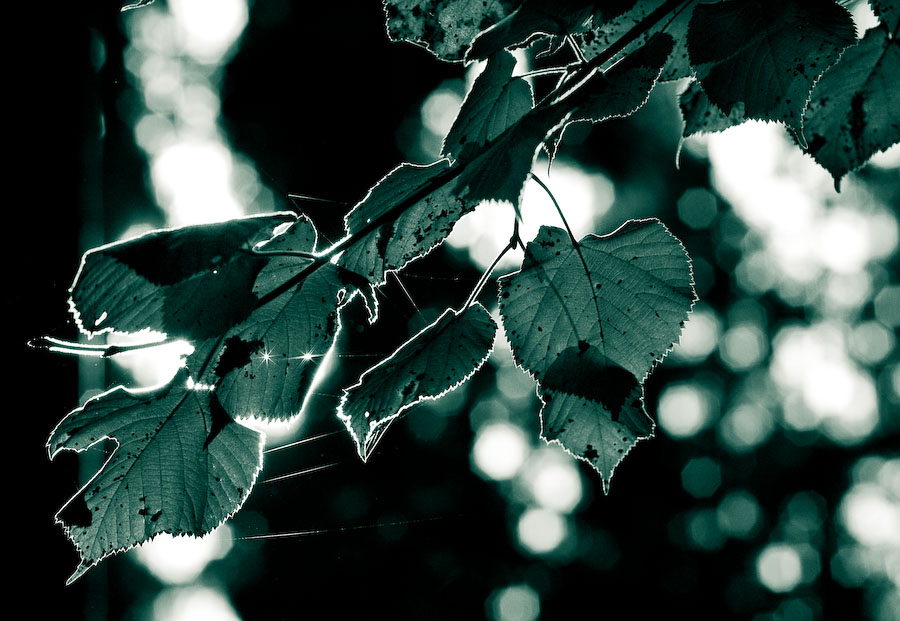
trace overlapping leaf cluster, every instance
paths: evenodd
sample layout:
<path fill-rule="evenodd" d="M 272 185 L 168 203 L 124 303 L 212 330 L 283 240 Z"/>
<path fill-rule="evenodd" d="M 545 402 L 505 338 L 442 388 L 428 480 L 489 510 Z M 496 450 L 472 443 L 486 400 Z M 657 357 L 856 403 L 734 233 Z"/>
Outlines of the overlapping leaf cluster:
<path fill-rule="evenodd" d="M 837 178 L 897 139 L 896 4 L 876 2 L 885 24 L 869 33 L 812 89 L 818 79 L 856 39 L 848 12 L 832 1 L 743 0 L 715 3 L 680 0 L 553 1 L 385 0 L 390 37 L 417 43 L 448 62 L 486 61 L 443 144 L 442 158 L 429 165 L 402 164 L 382 178 L 345 217 L 346 237 L 322 249 L 311 221 L 286 212 L 154 233 L 87 252 L 71 291 L 71 309 L 84 333 L 157 331 L 194 345 L 181 370 L 168 385 L 150 392 L 111 389 L 67 415 L 47 442 L 52 456 L 63 450 L 82 451 L 108 437 L 118 445 L 101 470 L 57 515 L 83 559 L 73 579 L 104 558 L 162 533 L 202 535 L 240 508 L 262 466 L 262 436 L 239 422 L 246 417 L 285 420 L 301 412 L 322 360 L 336 341 L 343 306 L 358 293 L 367 303 L 371 322 L 379 315 L 374 292 L 394 272 L 438 247 L 465 213 L 503 201 L 516 207 L 539 149 L 554 153 L 568 124 L 628 116 L 643 105 L 659 79 L 694 78 L 681 100 L 686 134 L 721 129 L 749 118 L 782 121 Z M 500 315 L 516 361 L 537 382 L 544 436 L 591 464 L 608 484 L 615 467 L 638 440 L 652 435 L 653 424 L 643 408 L 643 381 L 677 339 L 695 298 L 689 259 L 680 242 L 657 220 L 629 221 L 612 234 L 576 239 L 566 231 L 546 226 L 528 244 L 521 270 L 500 279 Z M 345 389 L 338 414 L 365 460 L 391 422 L 422 400 L 438 398 L 470 377 L 485 361 L 496 337 L 495 319 L 475 300 L 478 290 L 457 310 L 450 309 Z M 570 46 L 577 60 L 560 67 L 558 85 L 536 104 L 530 79 L 514 75 L 513 49 L 539 45 L 549 57 Z M 854 84 L 851 96 L 837 87 L 838 81 Z"/>

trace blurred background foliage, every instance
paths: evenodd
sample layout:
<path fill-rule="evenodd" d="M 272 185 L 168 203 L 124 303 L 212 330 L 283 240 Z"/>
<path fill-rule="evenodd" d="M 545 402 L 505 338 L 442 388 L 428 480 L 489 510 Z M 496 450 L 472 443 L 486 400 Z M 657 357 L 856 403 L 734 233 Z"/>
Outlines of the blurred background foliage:
<path fill-rule="evenodd" d="M 445 66 L 419 48 L 387 41 L 380 3 L 307 5 L 281 0 L 159 0 L 148 8 L 119 14 L 117 1 L 71 6 L 30 18 L 47 55 L 26 56 L 21 96 L 31 131 L 19 163 L 43 216 L 29 204 L 16 206 L 16 229 L 41 233 L 16 239 L 12 255 L 36 258 L 16 273 L 11 300 L 20 315 L 15 333 L 24 361 L 14 382 L 25 407 L 11 498 L 30 500 L 25 526 L 33 549 L 22 555 L 21 579 L 47 593 L 41 609 L 70 618 L 156 620 L 339 618 L 482 618 L 517 621 L 623 613 L 759 620 L 900 619 L 900 253 L 900 151 L 894 147 L 846 180 L 839 195 L 827 174 L 795 148 L 782 127 L 755 123 L 682 142 L 676 96 L 684 84 L 660 84 L 646 106 L 631 118 L 569 129 L 551 171 L 540 158 L 535 169 L 558 198 L 577 236 L 611 231 L 628 218 L 657 216 L 683 241 L 691 256 L 700 300 L 677 347 L 647 381 L 646 404 L 658 425 L 656 438 L 640 444 L 617 471 L 608 497 L 594 472 L 541 440 L 534 385 L 513 363 L 502 339 L 485 368 L 468 384 L 436 402 L 418 406 L 387 433 L 369 464 L 361 465 L 333 413 L 339 389 L 450 305 L 459 305 L 511 233 L 512 209 L 488 204 L 462 220 L 446 244 L 393 279 L 380 294 L 383 319 L 370 328 L 358 303 L 347 307 L 333 367 L 303 419 L 271 427 L 262 479 L 237 517 L 203 540 L 163 538 L 106 561 L 69 588 L 62 587 L 77 558 L 51 516 L 105 458 L 102 449 L 48 463 L 41 447 L 54 424 L 71 408 L 111 384 L 148 385 L 168 378 L 179 352 L 80 362 L 27 351 L 24 342 L 37 334 L 76 338 L 64 303 L 82 251 L 153 228 L 199 223 L 300 206 L 306 209 L 327 241 L 340 237 L 343 213 L 400 161 L 432 162 L 478 67 Z M 546 194 L 529 184 L 522 208 L 526 241 L 541 223 L 559 224 Z M 851 5 L 861 30 L 875 22 L 864 1 Z M 291 204 L 290 192 L 326 200 Z M 534 65 L 531 51 L 519 55 L 523 72 Z M 514 270 L 521 253 L 502 262 L 502 272 Z M 495 311 L 493 287 L 481 299 Z"/>

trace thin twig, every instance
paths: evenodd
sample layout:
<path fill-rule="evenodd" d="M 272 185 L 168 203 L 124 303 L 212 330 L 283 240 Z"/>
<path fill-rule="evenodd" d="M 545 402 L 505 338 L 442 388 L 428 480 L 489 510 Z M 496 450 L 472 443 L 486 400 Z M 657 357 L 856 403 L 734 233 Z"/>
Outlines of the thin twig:
<path fill-rule="evenodd" d="M 182 339 L 170 338 L 158 341 L 131 344 L 111 345 L 107 344 L 97 345 L 68 341 L 49 336 L 45 336 L 30 340 L 28 344 L 31 348 L 82 356 L 90 356 L 107 358 L 116 355 L 144 349 L 162 346 L 182 341 Z"/>

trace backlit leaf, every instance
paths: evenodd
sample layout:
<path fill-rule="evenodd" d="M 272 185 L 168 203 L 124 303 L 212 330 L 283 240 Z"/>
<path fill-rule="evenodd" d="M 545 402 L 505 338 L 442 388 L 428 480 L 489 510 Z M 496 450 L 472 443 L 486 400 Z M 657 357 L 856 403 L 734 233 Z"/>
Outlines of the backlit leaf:
<path fill-rule="evenodd" d="M 712 103 L 728 116 L 741 104 L 747 118 L 783 122 L 803 141 L 802 116 L 815 80 L 837 59 L 845 48 L 856 41 L 855 25 L 848 11 L 831 0 L 733 0 L 715 4 L 701 4 L 695 7 L 689 25 L 687 44 L 691 63 L 704 91 Z"/>
<path fill-rule="evenodd" d="M 190 389 L 187 384 L 187 370 L 182 370 L 167 386 L 152 392 L 132 392 L 120 387 L 95 397 L 61 421 L 47 441 L 51 458 L 63 450 L 83 451 L 106 438 L 116 440 L 117 447 L 98 473 L 58 513 L 57 518 L 76 547 L 82 563 L 68 581 L 74 580 L 105 557 L 150 539 L 162 532 L 200 536 L 211 531 L 239 509 L 251 490 L 262 464 L 263 435 L 234 422 L 224 411 L 212 392 Z"/>
<path fill-rule="evenodd" d="M 458 158 L 473 154 L 498 137 L 508 128 L 530 111 L 533 105 L 533 96 L 530 84 L 524 79 L 511 77 L 516 63 L 515 58 L 507 52 L 502 51 L 490 58 L 484 70 L 476 79 L 443 143 L 442 154 L 448 157 Z"/>
<path fill-rule="evenodd" d="M 811 100 L 805 116 L 806 132 L 809 137 L 808 151 L 818 163 L 831 173 L 838 189 L 842 177 L 861 166 L 873 155 L 900 141 L 900 41 L 889 37 L 884 27 L 870 29 L 860 42 L 846 51 L 840 61 L 823 75 L 813 91 Z"/>
<path fill-rule="evenodd" d="M 646 376 L 674 344 L 695 299 L 690 263 L 682 244 L 657 220 L 629 221 L 607 236 L 587 235 L 575 245 L 562 229 L 544 226 L 528 245 L 521 270 L 500 280 L 500 303 L 502 321 L 516 361 L 537 381 L 544 406 L 541 413 L 544 439 L 557 441 L 575 456 L 589 462 L 602 476 L 606 487 L 617 464 L 637 441 L 652 434 L 653 425 L 643 409 L 641 386 Z"/>
<path fill-rule="evenodd" d="M 520 2 L 513 0 L 385 0 L 384 5 L 387 17 L 387 28 L 390 38 L 396 41 L 407 41 L 425 47 L 440 59 L 448 61 L 461 61 L 474 38 L 483 30 L 498 22 L 512 11 Z"/>
<path fill-rule="evenodd" d="M 696 81 L 692 81 L 679 96 L 679 105 L 684 121 L 683 136 L 687 137 L 698 134 L 718 132 L 740 124 L 747 120 L 743 113 L 744 109 L 742 101 L 733 107 L 730 115 L 726 115 L 713 104 Z"/>
<path fill-rule="evenodd" d="M 82 331 L 89 334 L 112 330 L 119 332 L 137 332 L 148 329 L 187 339 L 202 339 L 222 333 L 250 315 L 256 300 L 251 288 L 266 260 L 249 253 L 253 245 L 270 237 L 277 225 L 294 220 L 292 213 L 278 213 L 233 220 L 222 223 L 151 232 L 134 239 L 97 248 L 85 254 L 71 291 L 70 306 Z"/>
<path fill-rule="evenodd" d="M 610 60 L 617 60 L 629 55 L 652 38 L 655 34 L 663 32 L 672 37 L 674 45 L 664 62 L 660 79 L 666 81 L 689 77 L 691 74 L 686 42 L 687 27 L 695 4 L 691 3 L 670 16 L 665 16 L 652 26 L 643 30 L 639 36 Z M 662 6 L 666 0 L 636 0 L 625 12 L 615 12 L 605 19 L 595 19 L 595 28 L 590 32 L 578 37 L 582 53 L 588 61 L 597 57 L 629 31 Z"/>
<path fill-rule="evenodd" d="M 344 391 L 339 414 L 353 437 L 360 457 L 364 460 L 368 458 L 390 422 L 417 403 L 427 399 L 434 399 L 457 387 L 481 367 L 492 349 L 496 325 L 488 312 L 478 303 L 459 313 L 448 310 L 438 319 L 400 347 L 388 358 L 364 373 L 357 384 Z"/>

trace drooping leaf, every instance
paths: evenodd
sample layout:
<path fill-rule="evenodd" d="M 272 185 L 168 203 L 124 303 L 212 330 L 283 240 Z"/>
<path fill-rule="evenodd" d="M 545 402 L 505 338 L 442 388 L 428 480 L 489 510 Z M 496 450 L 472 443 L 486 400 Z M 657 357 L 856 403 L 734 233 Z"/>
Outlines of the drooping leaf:
<path fill-rule="evenodd" d="M 900 26 L 900 3 L 896 0 L 870 0 L 870 4 L 882 23 L 885 25 L 893 38 L 897 37 Z"/>
<path fill-rule="evenodd" d="M 687 43 L 690 59 L 701 85 L 709 100 L 729 117 L 736 106 L 743 105 L 744 115 L 751 119 L 780 121 L 790 128 L 803 144 L 802 116 L 815 80 L 837 59 L 845 48 L 856 41 L 855 25 L 848 11 L 831 0 L 734 0 L 715 4 L 702 4 L 695 7 L 689 25 Z"/>
<path fill-rule="evenodd" d="M 266 260 L 249 253 L 253 245 L 270 237 L 276 226 L 294 219 L 293 213 L 279 213 L 233 220 L 221 223 L 152 232 L 134 239 L 101 247 L 86 253 L 71 290 L 70 306 L 80 329 L 88 335 L 110 330 L 121 332 L 137 332 L 147 329 L 165 333 L 170 336 L 198 340 L 220 334 L 249 315 L 256 300 L 251 288 Z"/>
<path fill-rule="evenodd" d="M 881 26 L 870 30 L 858 44 L 846 50 L 840 61 L 822 76 L 815 88 L 805 117 L 806 134 L 810 137 L 808 151 L 818 163 L 832 174 L 837 189 L 846 174 L 860 167 L 873 155 L 900 141 L 900 41 L 890 37 L 885 28 Z"/>
<path fill-rule="evenodd" d="M 542 436 L 549 441 L 556 441 L 575 456 L 590 463 L 602 475 L 606 488 L 617 464 L 637 441 L 652 434 L 653 424 L 643 409 L 642 386 L 645 377 L 673 346 L 695 299 L 690 263 L 682 244 L 657 219 L 625 222 L 617 231 L 605 236 L 588 235 L 574 244 L 562 229 L 544 226 L 528 245 L 521 270 L 500 280 L 500 311 L 516 362 L 536 380 L 542 401 Z"/>
<path fill-rule="evenodd" d="M 684 122 L 682 134 L 685 138 L 697 134 L 718 132 L 740 124 L 748 120 L 744 113 L 743 101 L 732 107 L 730 115 L 726 115 L 711 102 L 701 87 L 696 81 L 692 81 L 679 96 L 679 105 Z"/>
<path fill-rule="evenodd" d="M 224 411 L 213 393 L 187 387 L 187 370 L 182 370 L 167 386 L 152 392 L 132 392 L 120 387 L 97 396 L 62 420 L 50 436 L 47 447 L 51 458 L 64 450 L 83 451 L 106 438 L 114 439 L 118 446 L 97 474 L 57 513 L 57 518 L 77 548 L 81 561 L 70 582 L 108 556 L 150 539 L 163 532 L 179 535 L 202 535 L 211 531 L 239 509 L 251 490 L 262 464 L 263 435 L 234 422 Z"/>
<path fill-rule="evenodd" d="M 384 5 L 387 17 L 386 25 L 391 40 L 412 42 L 427 49 L 439 59 L 449 61 L 462 61 L 472 41 L 479 33 L 507 16 L 521 2 L 514 0 L 385 0 Z"/>
<path fill-rule="evenodd" d="M 473 154 L 498 137 L 531 110 L 534 102 L 530 84 L 524 79 L 511 77 L 516 63 L 515 58 L 507 52 L 501 51 L 489 59 L 485 68 L 475 81 L 443 143 L 442 154 L 447 157 L 464 158 Z"/>
<path fill-rule="evenodd" d="M 586 31 L 590 26 L 595 4 L 594 0 L 525 0 L 522 4 L 508 15 L 476 37 L 467 54 L 467 60 L 483 60 L 504 49 L 513 49 L 526 46 L 537 38 L 544 36 L 562 36 Z"/>
<path fill-rule="evenodd" d="M 424 329 L 399 348 L 388 358 L 362 374 L 358 383 L 345 390 L 338 413 L 355 441 L 359 455 L 365 462 L 390 422 L 414 405 L 426 399 L 435 399 L 459 386 L 481 367 L 491 352 L 496 326 L 489 313 L 478 303 L 458 313 L 448 309 L 439 319 Z"/>
<path fill-rule="evenodd" d="M 611 61 L 620 59 L 632 53 L 658 33 L 663 32 L 671 36 L 674 42 L 660 75 L 660 80 L 669 81 L 691 76 L 686 40 L 687 28 L 695 4 L 691 3 L 671 15 L 664 16 L 652 26 L 643 30 L 639 36 L 611 59 Z M 601 16 L 595 17 L 593 30 L 578 37 L 582 53 L 587 60 L 591 60 L 603 53 L 633 28 L 646 19 L 663 5 L 666 0 L 638 0 L 631 3 L 627 10 L 622 12 L 610 12 L 605 19 Z"/>
<path fill-rule="evenodd" d="M 552 160 L 561 141 L 566 127 L 572 123 L 589 121 L 597 124 L 612 118 L 621 118 L 629 116 L 642 107 L 647 101 L 664 65 L 672 50 L 673 41 L 671 36 L 663 33 L 652 38 L 645 44 L 603 75 L 594 77 L 591 82 L 581 88 L 572 99 L 573 110 L 565 125 L 558 130 L 549 141 L 549 151 Z"/>

